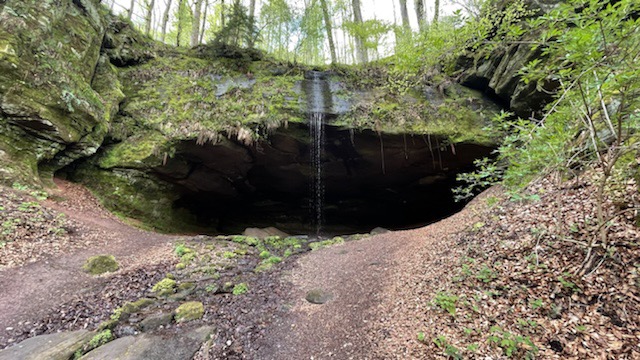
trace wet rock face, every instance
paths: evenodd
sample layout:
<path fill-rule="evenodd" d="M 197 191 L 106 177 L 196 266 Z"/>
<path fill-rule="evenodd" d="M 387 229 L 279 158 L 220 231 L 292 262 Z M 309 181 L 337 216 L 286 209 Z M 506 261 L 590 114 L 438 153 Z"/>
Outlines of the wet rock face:
<path fill-rule="evenodd" d="M 325 151 L 322 159 L 326 207 L 326 228 L 328 232 L 355 231 L 368 231 L 377 226 L 395 229 L 424 224 L 444 216 L 461 206 L 453 202 L 450 190 L 457 173 L 468 168 L 476 158 L 489 154 L 491 148 L 472 144 L 451 145 L 436 137 L 401 135 L 378 135 L 372 131 L 354 132 L 327 125 Z M 197 145 L 194 140 L 180 144 L 173 158 L 153 170 L 160 179 L 173 185 L 176 199 L 172 208 L 184 210 L 194 215 L 199 226 L 212 228 L 224 232 L 240 232 L 247 226 L 274 226 L 292 233 L 307 233 L 310 220 L 310 182 L 314 169 L 309 159 L 310 145 L 306 126 L 293 125 L 286 129 L 279 129 L 266 140 L 249 146 L 225 140 L 218 144 Z"/>

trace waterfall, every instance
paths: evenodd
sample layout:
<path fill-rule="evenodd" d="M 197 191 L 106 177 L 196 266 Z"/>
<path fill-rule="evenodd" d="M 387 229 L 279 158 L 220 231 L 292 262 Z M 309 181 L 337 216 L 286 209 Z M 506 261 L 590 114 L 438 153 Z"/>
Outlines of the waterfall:
<path fill-rule="evenodd" d="M 324 148 L 324 113 L 320 112 L 310 112 L 309 124 L 311 144 L 310 149 L 310 159 L 314 172 L 311 181 L 311 207 L 312 224 L 316 235 L 319 236 L 322 228 L 323 220 L 324 187 L 323 180 L 323 171 L 322 156 Z"/>
<path fill-rule="evenodd" d="M 310 164 L 313 170 L 311 181 L 310 207 L 312 228 L 316 236 L 320 236 L 324 219 L 323 212 L 325 191 L 323 180 L 323 163 L 322 158 L 324 150 L 325 132 L 325 114 L 328 107 L 327 101 L 328 85 L 327 81 L 322 78 L 322 73 L 316 71 L 312 71 L 307 74 L 306 86 L 305 87 L 307 95 L 309 116 L 310 148 Z"/>

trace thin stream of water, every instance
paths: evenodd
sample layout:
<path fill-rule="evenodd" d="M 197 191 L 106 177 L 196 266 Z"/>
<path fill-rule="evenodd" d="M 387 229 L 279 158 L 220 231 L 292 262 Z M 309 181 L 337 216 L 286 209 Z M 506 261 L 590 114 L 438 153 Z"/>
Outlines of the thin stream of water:
<path fill-rule="evenodd" d="M 323 222 L 323 218 L 324 196 L 325 192 L 323 180 L 323 167 L 322 156 L 324 151 L 325 129 L 324 123 L 325 117 L 325 107 L 323 93 L 323 81 L 320 77 L 320 73 L 312 72 L 311 87 L 308 97 L 309 115 L 309 127 L 311 144 L 310 149 L 310 160 L 314 170 L 311 182 L 311 197 L 310 204 L 312 224 L 312 229 L 318 238 L 321 234 Z"/>

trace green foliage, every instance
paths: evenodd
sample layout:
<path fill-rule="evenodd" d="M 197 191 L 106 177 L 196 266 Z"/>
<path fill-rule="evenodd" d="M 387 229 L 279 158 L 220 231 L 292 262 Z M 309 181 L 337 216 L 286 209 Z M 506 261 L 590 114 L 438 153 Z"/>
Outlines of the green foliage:
<path fill-rule="evenodd" d="M 232 291 L 233 295 L 241 295 L 247 293 L 249 289 L 247 284 L 245 283 L 239 283 L 234 286 Z"/>
<path fill-rule="evenodd" d="M 433 303 L 437 306 L 446 311 L 452 316 L 455 316 L 456 312 L 456 307 L 459 297 L 455 295 L 453 295 L 443 292 L 438 292 L 435 297 Z"/>
<path fill-rule="evenodd" d="M 230 45 L 236 47 L 245 46 L 249 48 L 253 47 L 258 31 L 252 18 L 248 14 L 248 10 L 243 6 L 239 0 L 235 0 L 229 12 L 227 12 L 228 16 L 225 25 L 216 35 L 214 42 Z"/>
<path fill-rule="evenodd" d="M 460 350 L 453 345 L 449 344 L 445 336 L 441 335 L 433 339 L 434 344 L 438 347 L 444 350 L 444 354 L 448 357 L 457 360 L 463 359 L 462 355 L 460 354 Z"/>
<path fill-rule="evenodd" d="M 547 106 L 544 116 L 536 121 L 514 119 L 503 122 L 503 127 L 510 129 L 511 134 L 505 138 L 499 150 L 499 158 L 510 164 L 504 175 L 506 185 L 522 186 L 542 174 L 558 171 L 565 173 L 588 166 L 594 162 L 605 165 L 603 172 L 609 167 L 613 169 L 621 154 L 637 147 L 638 141 L 630 136 L 640 129 L 640 116 L 635 112 L 639 104 L 640 84 L 638 80 L 640 73 L 635 63 L 640 43 L 637 33 L 640 26 L 640 19 L 629 14 L 640 12 L 640 5 L 637 1 L 627 0 L 610 3 L 595 1 L 572 0 L 561 4 L 545 16 L 528 21 L 525 26 L 527 32 L 540 34 L 533 48 L 541 51 L 545 60 L 536 59 L 527 64 L 521 71 L 524 83 L 535 83 L 539 90 L 558 87 L 558 98 Z"/>
<path fill-rule="evenodd" d="M 476 275 L 476 278 L 481 281 L 485 283 L 489 283 L 497 278 L 497 274 L 491 268 L 486 265 L 483 265 L 483 266 L 478 272 Z"/>
<path fill-rule="evenodd" d="M 490 330 L 491 334 L 488 338 L 489 343 L 494 344 L 501 348 L 507 357 L 514 357 L 522 359 L 533 359 L 538 350 L 529 337 L 515 334 L 505 330 L 498 326 L 492 326 Z"/>

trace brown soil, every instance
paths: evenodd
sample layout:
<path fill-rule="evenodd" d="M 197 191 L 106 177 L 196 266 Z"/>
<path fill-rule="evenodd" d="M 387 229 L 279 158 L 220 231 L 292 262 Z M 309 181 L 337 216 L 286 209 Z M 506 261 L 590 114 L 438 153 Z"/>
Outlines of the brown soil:
<path fill-rule="evenodd" d="M 155 263 L 170 250 L 173 237 L 139 230 L 123 223 L 101 207 L 96 199 L 84 187 L 61 180 L 56 180 L 57 188 L 54 192 L 54 200 L 45 200 L 42 205 L 46 212 L 61 212 L 67 216 L 65 228 L 70 229 L 70 233 L 59 237 L 65 246 L 53 245 L 55 239 L 49 239 L 45 242 L 17 240 L 12 248 L 16 255 L 16 260 L 8 263 L 23 266 L 6 266 L 0 270 L 0 333 L 0 347 L 10 344 L 59 305 L 72 300 L 80 294 L 85 293 L 105 284 L 106 276 L 93 277 L 87 274 L 81 268 L 88 257 L 100 254 L 110 254 L 115 256 L 120 265 L 119 274 L 149 263 Z M 24 252 L 32 258 L 26 261 L 22 260 Z M 12 252 L 6 251 L 4 256 L 11 257 Z M 6 192 L 12 190 L 2 189 Z"/>

